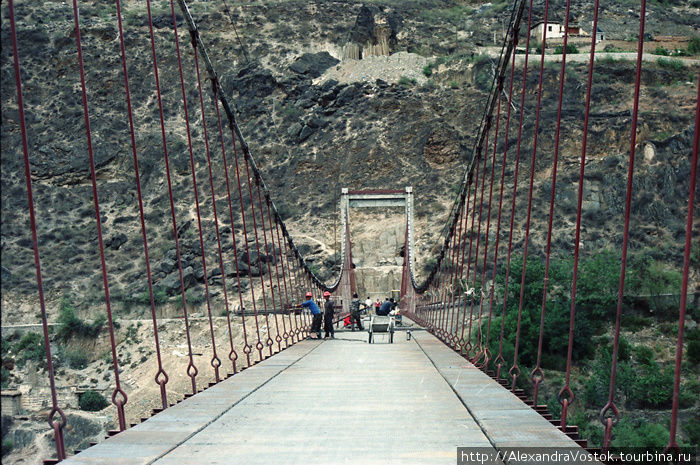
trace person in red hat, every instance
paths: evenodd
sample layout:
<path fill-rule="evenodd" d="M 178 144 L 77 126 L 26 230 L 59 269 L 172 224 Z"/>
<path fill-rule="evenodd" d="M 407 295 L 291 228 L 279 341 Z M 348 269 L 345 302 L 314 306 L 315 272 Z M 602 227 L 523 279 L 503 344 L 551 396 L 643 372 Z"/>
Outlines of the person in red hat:
<path fill-rule="evenodd" d="M 313 316 L 311 328 L 311 333 L 317 333 L 317 339 L 321 339 L 321 327 L 322 315 L 321 311 L 318 306 L 313 299 L 313 295 L 311 292 L 307 292 L 304 296 L 308 299 L 300 305 L 304 307 L 309 308 Z"/>
<path fill-rule="evenodd" d="M 330 300 L 330 292 L 324 291 L 323 297 L 325 301 L 324 308 L 324 328 L 325 334 L 324 339 L 330 338 L 334 339 L 333 317 L 334 315 L 334 302 Z"/>

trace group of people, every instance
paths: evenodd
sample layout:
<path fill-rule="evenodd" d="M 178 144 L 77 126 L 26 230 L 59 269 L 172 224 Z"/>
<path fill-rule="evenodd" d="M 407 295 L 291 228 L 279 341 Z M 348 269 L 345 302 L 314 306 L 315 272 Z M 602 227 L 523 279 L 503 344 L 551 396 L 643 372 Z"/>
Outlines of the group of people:
<path fill-rule="evenodd" d="M 384 302 L 380 301 L 379 299 L 373 302 L 371 298 L 368 296 L 364 304 L 365 305 L 364 309 L 374 307 L 376 316 L 377 315 L 383 316 L 387 315 L 397 307 L 398 305 L 393 298 L 386 298 Z"/>
<path fill-rule="evenodd" d="M 318 305 L 313 299 L 313 295 L 310 291 L 305 294 L 306 300 L 300 305 L 310 310 L 312 317 L 311 333 L 316 335 L 319 340 L 321 338 L 322 326 L 325 333 L 324 339 L 335 339 L 333 326 L 334 308 L 334 303 L 330 299 L 330 292 L 327 291 L 323 293 L 324 305 L 323 313 Z M 384 302 L 379 301 L 373 302 L 368 295 L 364 304 L 359 298 L 357 293 L 353 293 L 353 298 L 350 304 L 350 314 L 346 319 L 346 326 L 350 325 L 353 332 L 356 326 L 360 331 L 364 330 L 362 323 L 362 312 L 374 309 L 374 313 L 379 316 L 389 315 L 398 305 L 393 298 L 386 298 Z"/>
<path fill-rule="evenodd" d="M 317 335 L 317 339 L 321 339 L 321 324 L 323 319 L 323 326 L 325 331 L 325 335 L 324 339 L 330 338 L 334 339 L 333 317 L 334 313 L 334 304 L 330 299 L 330 292 L 325 291 L 323 295 L 324 301 L 324 310 L 323 314 L 313 298 L 313 294 L 310 292 L 305 293 L 306 300 L 300 305 L 309 309 L 312 315 L 311 333 Z"/>

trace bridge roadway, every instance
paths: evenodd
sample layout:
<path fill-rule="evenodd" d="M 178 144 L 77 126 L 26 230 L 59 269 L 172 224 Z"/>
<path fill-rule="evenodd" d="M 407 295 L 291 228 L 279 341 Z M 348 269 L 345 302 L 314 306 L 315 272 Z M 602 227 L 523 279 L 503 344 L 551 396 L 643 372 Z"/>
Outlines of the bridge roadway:
<path fill-rule="evenodd" d="M 576 444 L 519 399 L 425 331 L 413 331 L 411 341 L 407 341 L 404 332 L 397 332 L 394 344 L 388 344 L 385 335 L 377 335 L 377 344 L 367 344 L 367 332 L 339 332 L 335 340 L 303 341 L 244 371 L 63 462 L 67 465 L 88 464 L 133 465 L 272 464 L 455 464 L 458 447 L 477 447 L 492 451 L 506 447 L 548 446 L 577 448 Z"/>

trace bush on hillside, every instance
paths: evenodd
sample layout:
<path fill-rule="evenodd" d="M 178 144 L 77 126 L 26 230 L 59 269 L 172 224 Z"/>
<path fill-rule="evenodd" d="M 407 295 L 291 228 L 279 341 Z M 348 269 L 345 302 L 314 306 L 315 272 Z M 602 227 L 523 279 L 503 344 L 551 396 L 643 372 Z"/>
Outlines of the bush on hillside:
<path fill-rule="evenodd" d="M 88 337 L 93 338 L 98 336 L 106 321 L 106 316 L 101 314 L 91 323 L 84 321 L 77 315 L 77 311 L 70 297 L 64 296 L 59 307 L 59 316 L 57 321 L 59 326 L 57 335 L 65 341 L 75 336 Z"/>
<path fill-rule="evenodd" d="M 88 390 L 80 396 L 79 402 L 79 406 L 81 410 L 88 411 L 99 411 L 103 409 L 109 405 L 107 401 L 104 396 L 97 392 L 92 390 Z"/>

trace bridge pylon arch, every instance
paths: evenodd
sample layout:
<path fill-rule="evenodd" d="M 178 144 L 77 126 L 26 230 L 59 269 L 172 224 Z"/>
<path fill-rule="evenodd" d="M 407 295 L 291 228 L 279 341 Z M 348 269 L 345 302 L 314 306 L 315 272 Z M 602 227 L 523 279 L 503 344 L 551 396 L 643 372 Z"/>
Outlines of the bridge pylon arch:
<path fill-rule="evenodd" d="M 341 255 L 343 259 L 337 292 L 340 296 L 344 312 L 348 311 L 353 292 L 357 292 L 357 288 L 352 257 L 352 243 L 350 238 L 349 217 L 350 208 L 403 207 L 405 212 L 406 226 L 402 271 L 401 291 L 399 302 L 402 311 L 413 311 L 415 306 L 414 301 L 413 283 L 411 278 L 414 259 L 413 246 L 413 190 L 410 185 L 400 190 L 352 190 L 348 188 L 342 188 L 339 207 L 340 211 L 342 237 L 341 242 Z"/>

